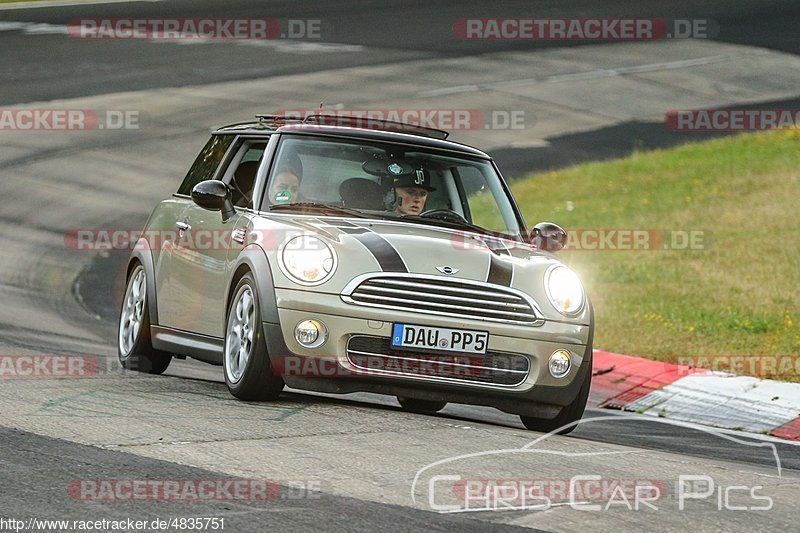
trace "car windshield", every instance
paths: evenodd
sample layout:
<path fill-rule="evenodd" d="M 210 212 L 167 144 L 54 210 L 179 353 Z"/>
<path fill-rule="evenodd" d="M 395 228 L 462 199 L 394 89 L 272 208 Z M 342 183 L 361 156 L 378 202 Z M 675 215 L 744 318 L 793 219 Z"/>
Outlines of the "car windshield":
<path fill-rule="evenodd" d="M 267 183 L 264 208 L 276 212 L 304 212 L 348 216 L 348 212 L 357 215 L 480 231 L 520 239 L 523 233 L 511 202 L 493 165 L 487 160 L 438 151 L 424 147 L 367 140 L 342 140 L 305 136 L 284 136 L 281 140 Z"/>

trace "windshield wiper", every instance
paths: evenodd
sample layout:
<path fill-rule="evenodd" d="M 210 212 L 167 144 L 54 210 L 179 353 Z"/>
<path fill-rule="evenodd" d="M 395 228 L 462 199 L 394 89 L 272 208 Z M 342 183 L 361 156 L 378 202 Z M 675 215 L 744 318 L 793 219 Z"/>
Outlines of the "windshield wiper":
<path fill-rule="evenodd" d="M 294 210 L 303 212 L 304 211 L 322 212 L 326 214 L 345 215 L 362 218 L 368 218 L 366 214 L 354 209 L 322 203 L 314 202 L 299 202 L 295 203 L 291 203 L 271 205 L 269 208 L 270 211 L 289 211 Z"/>
<path fill-rule="evenodd" d="M 492 239 L 508 239 L 508 240 L 525 242 L 525 239 L 520 239 L 508 234 L 495 232 L 469 222 L 460 221 L 437 218 L 422 217 L 415 215 L 405 215 L 398 218 L 399 220 L 416 223 L 439 225 L 450 228 L 472 231 Z"/>
<path fill-rule="evenodd" d="M 418 223 L 441 225 L 458 229 L 464 229 L 476 232 L 484 235 L 495 236 L 491 231 L 487 229 L 469 222 L 438 218 L 428 217 L 421 217 L 417 215 L 408 215 L 399 217 L 400 220 Z"/>

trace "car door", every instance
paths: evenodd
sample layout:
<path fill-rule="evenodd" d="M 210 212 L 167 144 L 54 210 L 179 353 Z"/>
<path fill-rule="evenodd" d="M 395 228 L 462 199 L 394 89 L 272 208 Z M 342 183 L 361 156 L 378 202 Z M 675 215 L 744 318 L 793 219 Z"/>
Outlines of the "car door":
<path fill-rule="evenodd" d="M 191 280 L 185 276 L 185 264 L 190 250 L 186 250 L 187 239 L 185 230 L 192 206 L 196 207 L 190 196 L 192 188 L 199 182 L 217 177 L 223 168 L 234 143 L 236 135 L 213 135 L 200 152 L 177 191 L 168 202 L 169 207 L 160 218 L 155 229 L 158 233 L 154 240 L 155 244 L 153 252 L 159 325 L 193 332 L 193 308 L 191 302 L 195 301 Z M 216 217 L 221 218 L 218 212 Z"/>
<path fill-rule="evenodd" d="M 252 200 L 256 175 L 265 151 L 266 140 L 238 139 L 224 168 L 217 173 L 217 178 L 229 185 L 237 212 L 235 216 L 224 221 L 220 212 L 204 209 L 191 202 L 184 209 L 176 222 L 178 237 L 171 256 L 172 282 L 169 290 L 170 322 L 166 326 L 194 333 L 221 338 L 224 332 L 225 300 L 229 267 L 227 263 L 231 250 L 241 249 L 241 244 L 233 239 L 242 213 L 252 210 Z"/>

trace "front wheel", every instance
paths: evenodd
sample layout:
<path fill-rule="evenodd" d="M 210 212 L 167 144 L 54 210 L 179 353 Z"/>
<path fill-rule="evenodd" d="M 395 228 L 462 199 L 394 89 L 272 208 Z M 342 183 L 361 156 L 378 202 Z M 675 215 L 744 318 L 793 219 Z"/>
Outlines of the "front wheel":
<path fill-rule="evenodd" d="M 272 372 L 261 320 L 258 292 L 252 275 L 248 272 L 239 281 L 234 291 L 234 295 L 227 310 L 223 364 L 226 385 L 233 396 L 242 400 L 268 400 L 277 399 L 284 387 L 284 381 Z"/>
<path fill-rule="evenodd" d="M 448 403 L 443 401 L 424 400 L 411 398 L 401 397 L 398 396 L 397 399 L 403 409 L 411 412 L 425 414 L 432 414 L 437 412 L 444 408 Z"/>
<path fill-rule="evenodd" d="M 147 295 L 147 282 L 146 273 L 142 264 L 137 264 L 131 272 L 129 276 L 121 310 L 118 331 L 118 356 L 123 368 L 151 374 L 161 374 L 166 370 L 172 358 L 172 354 L 153 349 L 151 342 L 151 336 Z"/>
<path fill-rule="evenodd" d="M 544 419 L 526 416 L 520 416 L 521 421 L 526 428 L 530 430 L 548 433 L 560 429 L 556 434 L 567 434 L 574 430 L 577 425 L 572 423 L 580 420 L 583 415 L 588 398 L 591 380 L 591 369 L 589 369 L 579 392 L 575 399 L 571 404 L 564 406 L 556 417 L 552 419 Z"/>

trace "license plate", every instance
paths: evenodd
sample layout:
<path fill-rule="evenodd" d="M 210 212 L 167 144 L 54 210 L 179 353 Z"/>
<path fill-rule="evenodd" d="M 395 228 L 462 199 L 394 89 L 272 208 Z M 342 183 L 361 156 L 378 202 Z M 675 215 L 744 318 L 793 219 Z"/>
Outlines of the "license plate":
<path fill-rule="evenodd" d="M 409 348 L 467 353 L 485 354 L 487 348 L 489 333 L 480 331 L 444 328 L 396 323 L 393 325 L 391 345 L 396 348 Z"/>

